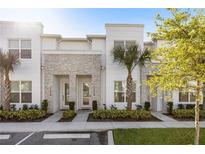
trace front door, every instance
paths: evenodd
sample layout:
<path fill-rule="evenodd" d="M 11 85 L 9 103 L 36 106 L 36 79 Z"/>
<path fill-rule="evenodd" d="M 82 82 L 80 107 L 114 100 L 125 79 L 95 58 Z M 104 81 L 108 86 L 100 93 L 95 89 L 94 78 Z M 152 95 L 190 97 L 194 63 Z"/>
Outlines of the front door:
<path fill-rule="evenodd" d="M 60 87 L 61 91 L 61 109 L 65 109 L 69 108 L 69 102 L 68 104 L 69 100 L 69 80 L 67 79 L 62 79 L 61 82 L 61 89 Z"/>
<path fill-rule="evenodd" d="M 91 107 L 91 83 L 89 79 L 82 79 L 81 81 L 80 79 L 79 86 L 79 100 L 80 108 L 83 109 L 90 109 Z"/>

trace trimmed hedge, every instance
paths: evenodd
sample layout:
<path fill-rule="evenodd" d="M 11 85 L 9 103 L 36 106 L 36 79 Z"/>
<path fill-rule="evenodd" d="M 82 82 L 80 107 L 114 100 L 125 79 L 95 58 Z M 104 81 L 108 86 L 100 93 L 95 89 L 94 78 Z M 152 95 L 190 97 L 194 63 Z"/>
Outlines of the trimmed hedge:
<path fill-rule="evenodd" d="M 63 117 L 61 118 L 65 119 L 69 119 L 74 117 L 76 113 L 74 112 L 76 111 L 70 110 L 65 110 L 67 111 L 63 111 Z"/>
<path fill-rule="evenodd" d="M 97 110 L 98 109 L 97 102 L 96 100 L 93 100 L 92 104 L 92 108 L 93 110 Z"/>
<path fill-rule="evenodd" d="M 173 111 L 173 102 L 167 102 L 167 110 L 168 114 L 172 115 Z"/>
<path fill-rule="evenodd" d="M 149 111 L 147 111 L 143 109 L 141 110 L 133 110 L 129 111 L 125 110 L 99 110 L 93 111 L 93 118 L 96 119 L 132 119 L 143 120 L 150 119 L 151 117 L 151 112 Z"/>
<path fill-rule="evenodd" d="M 173 115 L 175 118 L 180 119 L 194 119 L 195 117 L 195 110 L 193 109 L 176 109 L 175 111 L 174 109 Z M 205 118 L 205 110 L 200 110 L 200 118 Z"/>
<path fill-rule="evenodd" d="M 4 110 L 0 110 L 0 120 L 15 120 L 19 121 L 24 120 L 33 120 L 42 118 L 46 116 L 46 112 L 42 110 L 30 109 L 26 110 L 12 111 Z"/>

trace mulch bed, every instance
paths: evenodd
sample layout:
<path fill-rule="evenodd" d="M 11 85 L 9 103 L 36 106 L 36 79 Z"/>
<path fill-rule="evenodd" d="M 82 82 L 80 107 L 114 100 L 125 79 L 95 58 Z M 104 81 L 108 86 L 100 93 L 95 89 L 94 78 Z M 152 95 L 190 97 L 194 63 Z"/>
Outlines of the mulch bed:
<path fill-rule="evenodd" d="M 164 115 L 169 116 L 169 117 L 179 121 L 195 121 L 195 119 L 193 118 L 188 118 L 190 119 L 184 118 L 175 118 L 174 116 L 167 113 L 163 113 Z M 200 118 L 199 122 L 200 121 L 205 121 L 205 119 Z"/>
<path fill-rule="evenodd" d="M 57 121 L 60 122 L 72 122 L 72 121 L 76 115 L 75 113 L 75 116 L 71 118 L 67 119 L 68 118 L 62 118 L 59 120 Z"/>
<path fill-rule="evenodd" d="M 87 122 L 157 122 L 161 121 L 161 120 L 153 116 L 150 117 L 152 118 L 145 120 L 140 120 L 128 118 L 130 119 L 127 118 L 125 119 L 95 119 L 94 120 L 93 115 L 91 112 L 88 117 Z"/>
<path fill-rule="evenodd" d="M 4 123 L 7 122 L 5 123 L 9 122 L 7 123 L 12 122 L 41 122 L 52 115 L 54 114 L 52 113 L 47 113 L 46 116 L 38 119 L 30 120 L 18 120 L 14 119 L 8 120 L 4 120 L 0 119 L 0 123 Z"/>

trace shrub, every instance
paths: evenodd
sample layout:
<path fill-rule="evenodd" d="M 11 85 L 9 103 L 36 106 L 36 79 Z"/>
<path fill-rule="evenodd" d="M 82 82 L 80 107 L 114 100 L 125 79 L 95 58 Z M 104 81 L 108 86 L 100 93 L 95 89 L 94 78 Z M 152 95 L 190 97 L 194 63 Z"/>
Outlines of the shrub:
<path fill-rule="evenodd" d="M 194 119 L 195 117 L 195 110 L 193 109 L 176 109 L 175 111 L 174 109 L 173 115 L 175 118 L 182 119 Z M 205 110 L 200 110 L 200 118 L 205 118 Z"/>
<path fill-rule="evenodd" d="M 186 107 L 186 109 L 194 109 L 195 105 L 193 104 L 187 104 Z"/>
<path fill-rule="evenodd" d="M 112 104 L 110 107 L 111 110 L 117 110 L 117 107 L 116 106 Z"/>
<path fill-rule="evenodd" d="M 144 107 L 144 108 L 146 111 L 150 111 L 150 102 L 145 102 Z"/>
<path fill-rule="evenodd" d="M 75 111 L 73 110 L 67 110 L 63 112 L 63 119 L 69 119 L 74 117 L 75 115 Z"/>
<path fill-rule="evenodd" d="M 12 111 L 16 111 L 16 104 L 10 104 L 10 110 Z"/>
<path fill-rule="evenodd" d="M 141 110 L 142 109 L 142 105 L 136 105 L 136 110 Z"/>
<path fill-rule="evenodd" d="M 95 100 L 93 100 L 92 104 L 92 108 L 93 110 L 97 110 L 98 106 L 97 105 L 97 101 Z"/>
<path fill-rule="evenodd" d="M 143 110 L 133 110 L 129 111 L 125 110 L 99 110 L 93 111 L 93 118 L 96 119 L 128 119 L 145 120 L 151 118 L 151 114 L 150 111 L 148 111 L 141 109 Z"/>
<path fill-rule="evenodd" d="M 75 110 L 75 102 L 74 101 L 70 101 L 69 104 L 69 109 L 71 110 Z"/>
<path fill-rule="evenodd" d="M 200 110 L 203 110 L 203 105 L 201 103 L 199 106 Z"/>
<path fill-rule="evenodd" d="M 28 109 L 29 110 L 12 111 L 5 110 L 1 111 L 0 112 L 0 119 L 3 120 L 18 120 L 16 121 L 25 120 L 33 120 L 38 119 L 44 117 L 45 117 L 46 114 L 45 111 L 41 110 L 37 110 L 33 109 L 32 110 Z"/>
<path fill-rule="evenodd" d="M 173 111 L 173 102 L 167 102 L 167 110 L 168 114 L 172 115 Z"/>
<path fill-rule="evenodd" d="M 47 113 L 48 109 L 48 100 L 43 100 L 43 102 L 41 104 L 41 109 Z"/>
<path fill-rule="evenodd" d="M 34 109 L 39 110 L 39 107 L 36 103 L 34 106 Z"/>
<path fill-rule="evenodd" d="M 27 104 L 23 104 L 22 110 L 28 110 L 28 105 Z"/>
<path fill-rule="evenodd" d="M 178 104 L 178 109 L 184 109 L 185 108 L 183 104 Z"/>

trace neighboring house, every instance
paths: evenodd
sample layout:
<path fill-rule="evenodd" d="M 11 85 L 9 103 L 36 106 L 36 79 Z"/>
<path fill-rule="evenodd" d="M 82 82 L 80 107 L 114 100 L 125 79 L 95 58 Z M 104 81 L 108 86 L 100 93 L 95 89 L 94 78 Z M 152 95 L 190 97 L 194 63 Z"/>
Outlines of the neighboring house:
<path fill-rule="evenodd" d="M 40 103 L 43 99 L 47 99 L 49 102 L 49 112 L 55 112 L 59 110 L 68 108 L 68 101 L 76 101 L 76 109 L 92 109 L 92 100 L 97 100 L 99 108 L 103 108 L 105 103 L 108 108 L 112 105 L 115 105 L 119 108 L 124 109 L 126 106 L 126 86 L 127 70 L 113 62 L 113 58 L 111 52 L 114 46 L 120 45 L 125 46 L 129 44 L 135 43 L 139 44 L 141 48 L 148 47 L 155 48 L 161 44 L 160 41 L 152 42 L 143 42 L 144 38 L 144 25 L 140 24 L 105 24 L 106 34 L 104 35 L 87 35 L 86 38 L 64 38 L 60 35 L 43 33 L 43 27 L 41 23 L 30 23 L 10 22 L 2 21 L 0 24 L 0 48 L 6 51 L 15 52 L 19 53 L 19 57 L 21 61 L 20 65 L 16 67 L 15 72 L 11 74 L 11 92 L 12 98 L 10 102 L 21 108 L 24 103 L 30 105 L 35 104 L 40 105 Z M 151 101 L 151 106 L 153 111 L 163 111 L 166 107 L 164 96 L 161 94 L 155 97 L 151 97 L 149 90 L 142 82 L 147 79 L 150 71 L 143 67 L 140 72 L 139 66 L 137 66 L 133 72 L 134 88 L 133 106 L 135 109 L 135 104 L 139 104 L 143 105 L 145 101 Z M 187 103 L 192 102 L 192 94 L 184 95 L 178 92 L 174 92 L 174 96 L 173 98 L 175 105 L 182 102 Z M 2 87 L 2 81 L 0 81 L 0 100 L 3 100 L 2 96 L 3 92 Z"/>

